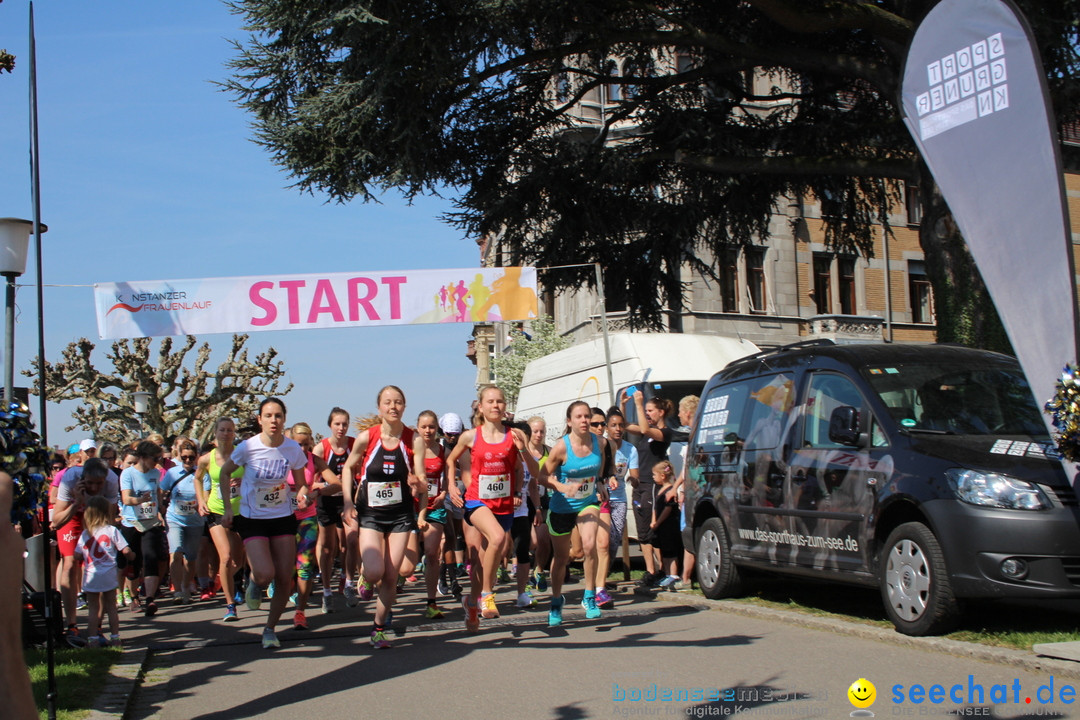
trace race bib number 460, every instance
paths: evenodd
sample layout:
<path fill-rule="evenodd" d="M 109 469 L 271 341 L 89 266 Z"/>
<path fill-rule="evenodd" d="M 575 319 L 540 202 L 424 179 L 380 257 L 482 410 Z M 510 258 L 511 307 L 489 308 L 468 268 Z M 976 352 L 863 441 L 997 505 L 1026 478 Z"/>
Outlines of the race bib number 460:
<path fill-rule="evenodd" d="M 401 503 L 403 499 L 401 482 L 397 481 L 391 481 L 387 482 L 370 482 L 368 488 L 368 504 L 372 507 L 383 507 Z"/>
<path fill-rule="evenodd" d="M 480 475 L 478 479 L 479 484 L 478 489 L 478 495 L 481 500 L 488 500 L 506 498 L 510 498 L 510 478 L 506 475 Z"/>

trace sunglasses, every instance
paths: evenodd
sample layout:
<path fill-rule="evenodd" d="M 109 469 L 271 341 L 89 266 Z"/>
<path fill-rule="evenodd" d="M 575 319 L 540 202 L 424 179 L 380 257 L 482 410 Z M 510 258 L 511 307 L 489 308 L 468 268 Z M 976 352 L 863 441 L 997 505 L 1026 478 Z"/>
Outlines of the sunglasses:
<path fill-rule="evenodd" d="M 66 466 L 62 464 L 54 464 L 56 465 L 52 465 L 52 470 L 55 471 L 63 470 Z"/>
<path fill-rule="evenodd" d="M 589 425 L 594 428 L 598 428 L 603 427 L 605 426 L 605 422 L 601 421 L 599 422 L 590 422 Z"/>
<path fill-rule="evenodd" d="M 103 455 L 102 454 L 101 459 L 107 461 L 111 461 L 116 460 L 116 455 Z"/>
<path fill-rule="evenodd" d="M 197 458 L 196 457 L 195 455 L 181 455 L 180 458 L 183 461 L 193 461 Z"/>

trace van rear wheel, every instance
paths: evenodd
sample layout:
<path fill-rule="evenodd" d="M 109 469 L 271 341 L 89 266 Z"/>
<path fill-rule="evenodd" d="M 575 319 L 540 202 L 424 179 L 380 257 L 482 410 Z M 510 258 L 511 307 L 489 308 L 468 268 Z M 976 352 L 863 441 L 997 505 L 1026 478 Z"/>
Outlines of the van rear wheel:
<path fill-rule="evenodd" d="M 935 635 L 951 630 L 959 615 L 959 604 L 953 593 L 942 550 L 932 531 L 921 522 L 908 522 L 895 528 L 886 542 L 881 559 L 879 584 L 888 616 L 900 633 L 914 636 Z"/>
<path fill-rule="evenodd" d="M 704 595 L 712 600 L 739 594 L 742 586 L 739 572 L 732 559 L 729 541 L 724 523 L 718 518 L 714 517 L 706 520 L 699 531 L 697 537 L 696 567 L 698 580 Z"/>

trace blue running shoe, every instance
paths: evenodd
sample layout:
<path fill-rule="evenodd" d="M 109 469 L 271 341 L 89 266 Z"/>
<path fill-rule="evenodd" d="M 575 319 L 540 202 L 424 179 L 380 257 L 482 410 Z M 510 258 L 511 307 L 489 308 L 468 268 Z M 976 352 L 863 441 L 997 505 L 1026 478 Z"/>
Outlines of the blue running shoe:
<path fill-rule="evenodd" d="M 562 624 L 562 611 L 565 601 L 565 597 L 561 596 L 557 598 L 552 598 L 549 612 L 548 621 L 549 627 L 555 627 Z"/>
<path fill-rule="evenodd" d="M 591 619 L 595 619 L 601 617 L 602 613 L 596 602 L 596 595 L 594 591 L 585 591 L 582 602 L 582 606 L 586 611 L 586 618 Z"/>

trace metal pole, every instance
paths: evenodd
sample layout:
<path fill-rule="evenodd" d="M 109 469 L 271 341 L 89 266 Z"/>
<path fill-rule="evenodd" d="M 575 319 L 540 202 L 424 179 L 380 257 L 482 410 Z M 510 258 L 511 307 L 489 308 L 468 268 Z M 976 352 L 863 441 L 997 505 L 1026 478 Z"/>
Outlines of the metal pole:
<path fill-rule="evenodd" d="M 43 305 L 42 232 L 40 202 L 40 183 L 36 67 L 36 49 L 33 2 L 29 3 L 29 75 L 31 150 L 31 186 L 33 210 L 33 230 L 36 244 L 38 324 L 38 380 L 39 408 L 38 427 L 43 447 L 48 448 L 46 400 Z M 51 536 L 49 520 L 46 516 L 42 530 L 43 538 L 44 594 L 45 602 L 47 677 L 46 699 L 48 720 L 57 720 L 57 693 L 54 650 L 55 627 L 60 618 L 53 617 L 51 551 Z"/>
<path fill-rule="evenodd" d="M 889 247 L 888 234 L 883 224 L 882 229 L 882 233 L 885 268 L 885 289 L 886 311 L 885 321 L 886 335 L 886 342 L 893 342 L 892 317 L 893 313 L 892 308 L 891 277 L 890 271 L 891 267 L 889 252 Z"/>
<path fill-rule="evenodd" d="M 15 322 L 14 318 L 15 300 L 15 281 L 16 275 L 12 273 L 3 273 L 6 280 L 5 303 L 5 337 L 4 382 L 4 395 L 5 411 L 14 401 L 14 344 Z"/>
<path fill-rule="evenodd" d="M 615 406 L 615 391 L 613 379 L 613 372 L 611 363 L 610 350 L 608 331 L 608 320 L 606 310 L 606 301 L 601 267 L 599 263 L 594 263 L 597 281 L 597 285 L 600 303 L 600 311 L 602 315 L 602 328 L 604 341 L 605 359 L 609 392 L 609 407 Z"/>

